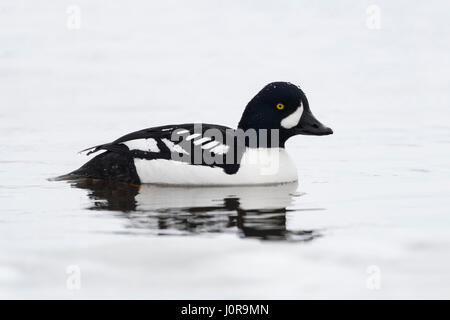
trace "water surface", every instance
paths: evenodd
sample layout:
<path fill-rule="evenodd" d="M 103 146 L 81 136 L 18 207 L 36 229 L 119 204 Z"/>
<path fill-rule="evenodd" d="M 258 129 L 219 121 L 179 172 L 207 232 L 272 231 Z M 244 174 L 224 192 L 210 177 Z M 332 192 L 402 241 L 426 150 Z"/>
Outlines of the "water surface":
<path fill-rule="evenodd" d="M 318 5 L 300 1 L 258 2 L 258 8 L 249 2 L 163 2 L 131 1 L 127 6 L 99 1 L 78 1 L 82 14 L 81 30 L 66 29 L 66 4 L 43 0 L 31 3 L 3 0 L 0 11 L 0 298 L 435 298 L 450 298 L 450 155 L 448 35 L 448 4 L 377 1 L 383 18 L 380 30 L 366 28 L 366 4 L 354 1 L 330 2 Z M 336 132 L 331 137 L 292 137 L 286 148 L 298 167 L 300 183 L 262 187 L 216 188 L 137 187 L 89 180 L 53 182 L 47 179 L 72 171 L 90 159 L 77 151 L 113 140 L 129 132 L 152 126 L 200 121 L 235 127 L 248 100 L 269 81 L 286 80 L 300 84 L 308 97 L 314 115 Z M 80 289 L 69 286 L 74 269 L 81 273 Z"/>

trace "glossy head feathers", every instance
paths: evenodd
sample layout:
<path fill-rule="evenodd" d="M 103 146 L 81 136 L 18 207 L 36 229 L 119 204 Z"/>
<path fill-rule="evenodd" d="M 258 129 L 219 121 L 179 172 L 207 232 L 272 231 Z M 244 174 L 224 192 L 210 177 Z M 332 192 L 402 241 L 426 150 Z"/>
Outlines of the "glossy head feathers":
<path fill-rule="evenodd" d="M 247 105 L 237 128 L 245 130 L 252 129 L 280 129 L 280 137 L 284 140 L 294 135 L 300 134 L 309 135 L 325 135 L 332 134 L 333 131 L 319 122 L 312 114 L 305 93 L 297 86 L 288 82 L 274 82 L 265 86 Z"/>

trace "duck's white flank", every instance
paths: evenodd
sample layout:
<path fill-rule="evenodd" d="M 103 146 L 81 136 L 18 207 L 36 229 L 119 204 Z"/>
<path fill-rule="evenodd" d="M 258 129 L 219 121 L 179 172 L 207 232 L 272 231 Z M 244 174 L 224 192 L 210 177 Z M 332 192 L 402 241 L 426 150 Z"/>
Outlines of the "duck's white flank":
<path fill-rule="evenodd" d="M 235 174 L 226 174 L 221 168 L 196 165 L 192 165 L 178 161 L 161 159 L 152 160 L 138 159 L 134 160 L 138 175 L 142 183 L 164 184 L 171 185 L 259 185 L 285 183 L 297 181 L 297 170 L 293 162 L 287 153 L 283 148 L 247 148 L 243 155 L 239 171 Z"/>

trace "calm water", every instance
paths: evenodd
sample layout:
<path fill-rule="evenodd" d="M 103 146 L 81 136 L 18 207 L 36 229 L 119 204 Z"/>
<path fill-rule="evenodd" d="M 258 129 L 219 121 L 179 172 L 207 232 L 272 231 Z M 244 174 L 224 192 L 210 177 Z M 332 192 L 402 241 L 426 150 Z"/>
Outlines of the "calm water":
<path fill-rule="evenodd" d="M 136 187 L 125 184 L 117 184 L 100 181 L 80 180 L 72 183 L 73 187 L 89 190 L 88 197 L 93 200 L 89 210 L 121 211 L 122 217 L 127 220 L 126 227 L 131 235 L 136 232 L 157 235 L 194 235 L 228 233 L 236 234 L 240 237 L 267 240 L 307 241 L 314 239 L 321 234 L 315 230 L 292 230 L 287 228 L 286 217 L 290 210 L 287 209 L 300 194 L 295 194 L 297 183 L 273 186 L 193 188 L 165 187 L 146 185 Z M 306 208 L 293 211 L 307 211 L 322 210 L 322 208 Z"/>
<path fill-rule="evenodd" d="M 66 5 L 46 1 L 24 4 L 6 0 L 0 11 L 0 298 L 450 298 L 450 154 L 448 34 L 447 8 L 419 3 L 381 1 L 382 22 L 380 31 L 366 28 L 366 5 L 347 0 L 347 9 L 332 2 L 315 7 L 302 2 L 262 2 L 256 11 L 251 3 L 191 2 L 188 7 L 180 2 L 154 3 L 133 0 L 125 7 L 98 1 L 78 1 L 82 15 L 81 30 L 66 29 Z M 267 81 L 286 80 L 301 84 L 318 119 L 336 132 L 330 137 L 294 137 L 286 146 L 299 169 L 300 183 L 264 187 L 186 188 L 124 185 L 85 180 L 69 182 L 47 180 L 77 168 L 89 159 L 78 150 L 114 139 L 130 131 L 170 123 L 198 121 L 235 126 L 247 102 Z M 72 287 L 73 269 L 80 273 L 80 289 Z"/>

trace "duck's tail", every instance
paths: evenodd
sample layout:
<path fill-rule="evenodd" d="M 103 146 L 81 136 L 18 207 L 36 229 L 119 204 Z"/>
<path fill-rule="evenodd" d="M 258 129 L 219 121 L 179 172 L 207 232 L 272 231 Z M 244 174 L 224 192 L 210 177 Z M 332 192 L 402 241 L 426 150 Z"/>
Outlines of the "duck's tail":
<path fill-rule="evenodd" d="M 135 167 L 133 158 L 126 154 L 118 153 L 107 151 L 96 156 L 81 167 L 73 172 L 50 179 L 52 181 L 61 181 L 74 180 L 86 178 L 99 179 L 117 181 L 134 184 L 140 184 L 140 180 Z"/>

